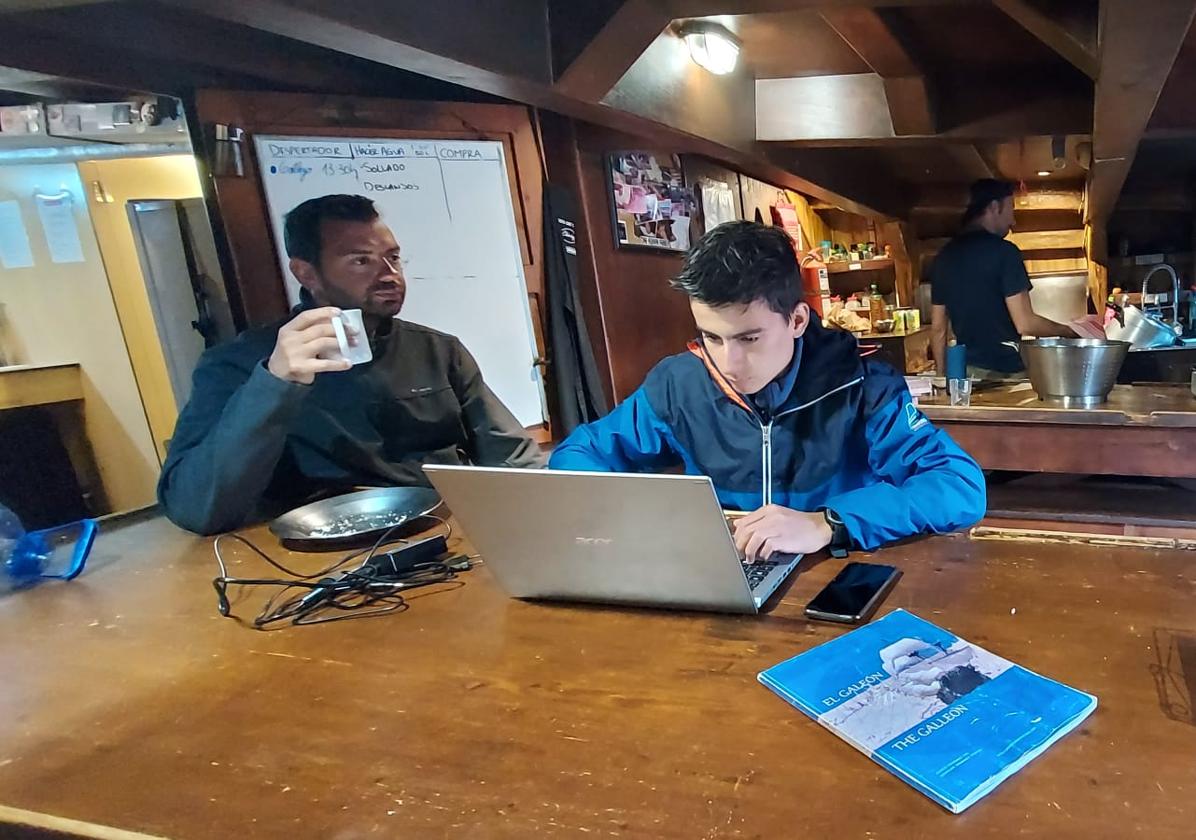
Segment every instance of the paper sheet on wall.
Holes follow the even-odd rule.
[[[671,229],[675,238],[674,247],[679,250],[688,250],[690,247],[690,218],[686,216],[674,216]]]
[[[52,261],[56,263],[71,263],[84,261],[81,242],[72,206],[73,202],[69,191],[53,196],[37,195],[36,199],[45,237]]]
[[[719,225],[737,219],[732,190],[725,182],[703,181],[701,187],[705,231],[708,232]]]
[[[34,266],[34,262],[27,231],[21,215],[20,203],[15,200],[0,201],[0,266],[6,269],[28,268]]]

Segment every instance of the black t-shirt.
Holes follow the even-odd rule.
[[[957,342],[966,346],[968,364],[1008,373],[1018,372],[1025,369],[1019,353],[1000,342],[1019,341],[1020,336],[1008,311],[1006,299],[1032,288],[1020,250],[1012,243],[982,229],[961,234],[948,243],[936,257],[931,270],[932,303],[946,307]]]

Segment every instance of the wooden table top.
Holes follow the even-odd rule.
[[[103,532],[82,578],[0,597],[0,801],[3,805],[176,838],[552,837],[745,838],[989,838],[1192,837],[1196,827],[1196,732],[1190,700],[1196,681],[1196,558],[1182,551],[969,540],[962,536],[915,541],[878,554],[906,572],[883,609],[904,607],[1010,659],[1099,696],[1100,707],[1083,725],[970,810],[954,817],[756,684],[758,671],[845,631],[803,619],[802,607],[835,573],[843,561],[808,562],[767,615],[749,617],[526,603],[505,598],[484,566],[464,575],[460,587],[411,598],[409,611],[378,618],[258,633],[216,614],[211,540],[185,535],[160,518]],[[232,574],[265,573],[242,552]],[[241,598],[235,610],[248,618],[261,601]],[[263,528],[249,533],[270,547]]]
[[[30,407],[82,400],[84,396],[81,369],[76,362],[42,366],[14,366],[0,367],[0,410]]]
[[[963,422],[1062,424],[1069,425],[1146,426],[1180,428],[1196,428],[1196,399],[1188,385],[1115,385],[1108,402],[1093,408],[1064,408],[1041,401],[1027,383],[986,388],[973,392],[969,407],[950,406],[947,393],[919,397],[918,402],[925,415],[935,421]]]

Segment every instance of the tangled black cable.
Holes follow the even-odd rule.
[[[316,624],[353,618],[362,618],[406,610],[408,605],[401,592],[420,587],[455,582],[460,585],[456,573],[472,567],[471,558],[463,557],[417,563],[400,573],[382,576],[370,574],[370,563],[382,547],[394,543],[409,543],[407,539],[390,537],[402,525],[397,525],[382,533],[369,549],[362,549],[344,556],[331,565],[314,573],[304,574],[286,567],[243,536],[234,533],[219,535],[212,544],[220,574],[212,581],[218,597],[218,609],[221,615],[234,618],[228,592],[229,585],[278,587],[278,591],[272,595],[252,622],[253,628],[265,630],[284,622],[296,625]],[[229,576],[220,543],[226,539],[241,543],[269,564],[290,577],[286,579],[272,578],[242,578]],[[343,572],[336,578],[329,577],[351,562],[364,557],[358,569]],[[451,523],[441,517],[431,516],[446,526],[446,540],[452,533]]]

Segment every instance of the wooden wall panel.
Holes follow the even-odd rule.
[[[670,288],[669,281],[680,269],[683,257],[680,253],[654,252],[618,249],[611,228],[609,195],[605,170],[607,152],[642,148],[636,138],[585,124],[578,124],[577,133],[581,193],[579,199],[584,205],[587,225],[611,371],[612,393],[616,401],[624,399],[640,385],[647,372],[662,358],[683,351],[688,340],[696,334],[686,296]],[[647,149],[663,156],[670,150]]]

